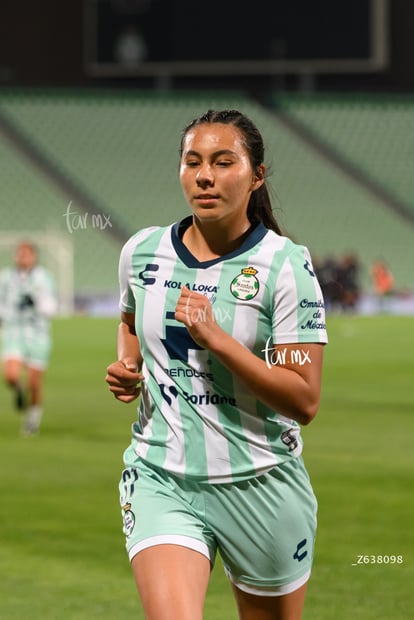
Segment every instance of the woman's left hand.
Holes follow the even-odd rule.
[[[193,340],[203,347],[208,349],[212,338],[217,334],[220,329],[215,320],[213,309],[211,303],[206,296],[190,290],[183,285],[175,310],[175,318],[186,326]]]

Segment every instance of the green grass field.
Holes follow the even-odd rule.
[[[12,407],[11,398],[5,387],[0,385],[0,466],[1,470],[0,537],[0,618],[4,620],[126,620],[143,618],[123,544],[117,486],[122,464],[122,453],[130,439],[130,425],[135,417],[135,407],[119,404],[107,390],[104,380],[106,366],[115,358],[116,319],[78,318],[57,320],[54,325],[54,351],[46,382],[46,406],[41,435],[30,438],[19,437],[20,420]],[[305,447],[304,456],[319,502],[319,524],[313,575],[308,590],[304,620],[407,620],[413,614],[414,552],[414,317],[328,317],[330,343],[326,349],[322,404],[316,420],[304,430]],[[236,620],[236,611],[222,567],[218,561],[212,575],[205,611],[206,620]],[[384,563],[392,556],[400,556],[398,563]],[[366,556],[367,563],[358,564],[359,556]]]

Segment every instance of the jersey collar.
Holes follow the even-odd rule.
[[[174,248],[178,256],[187,267],[198,268],[207,268],[222,261],[231,259],[253,248],[267,234],[268,230],[262,223],[257,224],[243,242],[241,246],[232,252],[217,258],[207,261],[200,262],[196,259],[182,242],[182,238],[185,231],[192,223],[192,216],[189,216],[171,226],[171,240]]]

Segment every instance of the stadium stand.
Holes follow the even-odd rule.
[[[60,91],[4,91],[0,95],[0,155],[2,162],[0,173],[3,184],[2,229],[54,229],[72,236],[75,256],[75,289],[78,297],[117,294],[116,269],[120,247],[128,236],[143,226],[167,224],[187,214],[177,176],[179,132],[190,119],[211,107],[238,107],[255,120],[266,139],[269,180],[276,208],[276,214],[283,228],[297,241],[306,243],[316,259],[331,254],[357,253],[362,265],[361,278],[364,289],[370,288],[369,265],[379,256],[386,259],[394,274],[398,288],[414,290],[411,265],[406,253],[414,244],[414,227],[389,207],[380,196],[349,174],[332,152],[323,151],[287,120],[292,119],[312,128],[321,139],[335,133],[323,125],[324,115],[316,112],[318,106],[307,104],[319,124],[304,119],[306,105],[299,99],[279,98],[272,109],[268,109],[239,92],[196,92],[164,93],[132,91]],[[366,159],[361,153],[369,153],[379,149],[369,145],[371,134],[366,133],[364,146],[352,162]],[[341,130],[337,129],[338,136],[329,146],[341,145]],[[399,185],[398,180],[388,172],[387,183]],[[329,127],[338,125],[333,111],[329,118]],[[378,103],[376,123],[381,126],[381,107]],[[350,143],[346,152],[348,159],[355,156]],[[341,125],[345,141],[350,125]],[[363,172],[372,180],[374,173],[368,174],[366,160]],[[409,189],[407,184],[403,198],[408,202]],[[377,162],[390,163],[378,156]],[[359,132],[356,124],[351,131]]]
[[[397,275],[397,290],[414,290],[414,282],[410,258],[413,254],[414,230],[414,176],[412,172],[414,157],[414,98],[405,96],[346,96],[332,95],[278,96],[272,101],[279,118],[302,143],[327,163],[324,179],[321,184],[329,194],[329,205],[334,208],[336,223],[326,228],[337,240],[340,251],[344,251],[344,242],[360,255],[365,268],[364,285],[369,285],[367,266],[375,260],[375,255],[383,258]],[[335,170],[347,180],[347,187],[342,183],[337,183],[333,175],[328,173],[328,169]],[[324,245],[321,239],[317,247]]]
[[[411,211],[414,221],[414,177],[412,173],[414,158],[414,97],[405,95],[371,95],[359,96],[353,95],[315,95],[308,97],[287,96],[277,98],[277,106],[287,112],[290,117],[302,123],[335,152],[337,156],[358,168],[360,172]]]

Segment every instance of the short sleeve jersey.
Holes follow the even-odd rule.
[[[274,357],[273,344],[299,343],[295,355],[306,361],[306,343],[327,343],[323,297],[307,249],[259,224],[236,251],[214,260],[199,262],[182,243],[182,234],[192,217],[170,226],[146,228],[132,236],[122,249],[119,266],[120,286],[120,310],[135,314],[136,330],[142,353],[144,379],[137,421],[133,426],[133,438],[127,453],[182,477],[210,483],[223,483],[251,478],[271,469],[285,460],[299,456],[303,448],[299,425],[257,400],[241,382],[207,350],[199,346],[191,337],[186,327],[175,319],[175,307],[183,285],[206,296],[212,304],[215,319],[220,327],[270,366],[283,361]],[[279,355],[284,356],[283,346]]]
[[[23,337],[30,339],[32,333],[39,335],[50,335],[50,319],[55,313],[57,309],[57,302],[55,281],[50,272],[40,265],[37,265],[29,271],[19,270],[13,267],[4,268],[0,273],[0,314],[5,332],[10,336]],[[21,306],[21,300],[27,295],[33,299],[34,305]]]

